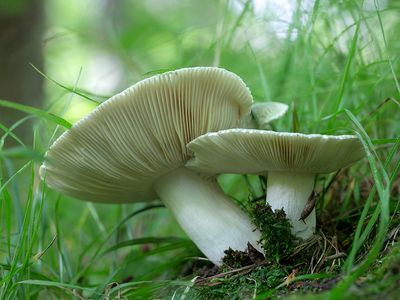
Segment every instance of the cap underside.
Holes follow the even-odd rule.
[[[85,200],[100,202],[131,202],[155,199],[156,195],[152,188],[154,181],[160,176],[184,164],[190,157],[186,144],[198,136],[210,131],[236,127],[243,115],[249,113],[252,102],[251,94],[241,79],[233,73],[217,68],[200,67],[182,69],[149,78],[136,84],[106,101],[61,136],[50,148],[40,171],[42,177],[46,178],[48,185],[66,194]]]
[[[313,134],[287,133],[249,129],[228,129],[206,134],[197,138],[188,144],[188,148],[193,152],[195,157],[185,165],[190,168],[197,171],[210,174],[229,173],[249,173],[258,174],[270,171],[286,171],[308,173],[329,173],[351,164],[365,156],[362,144],[356,136],[347,135],[335,136]]]

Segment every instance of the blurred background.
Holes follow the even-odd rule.
[[[380,86],[387,83],[393,88],[391,76],[377,78],[381,69],[387,67],[382,59],[390,56],[396,63],[398,46],[397,36],[399,25],[398,2],[393,0],[335,1],[325,4],[310,0],[298,1],[229,0],[181,1],[169,0],[127,1],[93,0],[83,1],[5,0],[0,3],[0,55],[0,97],[53,109],[56,113],[65,104],[63,117],[72,122],[91,111],[94,105],[44,79],[30,64],[61,84],[84,91],[97,100],[103,100],[149,75],[167,70],[190,66],[220,66],[239,74],[249,86],[258,101],[282,101],[290,104],[300,98],[307,98],[303,110],[309,112],[312,119],[329,111],[329,103],[338,96],[337,86],[332,86],[332,82],[340,83],[349,52],[356,50],[352,64],[362,64],[363,68],[354,73],[350,70],[347,79],[366,86],[371,79],[380,79]],[[345,89],[342,103],[356,106],[366,102],[378,102],[388,95],[371,94],[367,96],[352,93],[352,89]],[[386,36],[384,41],[375,11],[375,3],[381,13]],[[359,30],[356,43],[352,50],[352,41],[356,30]],[[319,7],[318,17],[311,12],[317,3]],[[3,112],[2,119],[14,118]],[[357,29],[357,22],[361,19],[361,23]]]
[[[112,95],[149,76],[169,70],[194,66],[220,66],[238,74],[249,87],[256,101],[277,101],[287,103],[292,108],[287,115],[273,124],[277,130],[335,134],[352,133],[355,127],[342,109],[347,109],[355,114],[373,140],[396,138],[399,134],[399,109],[400,87],[397,80],[400,68],[400,2],[396,0],[333,1],[293,0],[270,1],[266,0],[148,0],[144,1],[122,0],[1,0],[0,5],[0,99],[40,108],[74,123]],[[6,265],[12,262],[13,247],[24,231],[24,217],[29,209],[36,225],[32,227],[31,246],[25,249],[29,255],[42,251],[57,236],[56,247],[51,247],[35,269],[36,277],[78,284],[105,284],[133,276],[141,279],[174,277],[171,265],[179,265],[188,254],[199,255],[192,245],[184,244],[185,252],[167,263],[161,260],[163,253],[144,259],[143,254],[153,247],[146,244],[140,249],[115,252],[101,260],[92,260],[98,247],[103,247],[112,228],[132,212],[142,208],[142,204],[115,206],[85,203],[65,197],[51,190],[42,191],[37,179],[32,179],[40,159],[32,169],[20,166],[33,158],[19,157],[18,164],[6,156],[0,156],[3,183],[12,178],[7,184],[8,195],[2,197],[9,200],[9,206],[2,208],[4,234],[10,238],[2,247],[2,260]],[[43,155],[49,145],[63,130],[51,122],[0,106],[1,140],[11,147],[19,143],[11,134],[4,135],[11,126],[20,140]],[[128,220],[111,235],[114,242],[146,236],[185,236],[165,209],[158,209]],[[225,191],[240,202],[247,199],[249,192],[242,176],[226,175],[219,179]],[[378,147],[380,157],[387,156],[387,146]],[[355,177],[366,178],[365,166]],[[90,264],[91,271],[81,273]]]

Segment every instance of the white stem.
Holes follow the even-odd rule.
[[[174,215],[180,225],[187,234],[203,253],[216,265],[221,265],[224,254],[224,250],[230,248],[243,251],[247,249],[248,242],[259,251],[263,253],[262,248],[257,242],[261,238],[260,233],[251,222],[248,216],[224,194],[218,185],[214,180],[206,180],[192,171],[185,168],[179,168],[161,177],[157,182],[155,186],[156,191],[163,202],[166,206]]]
[[[283,208],[292,225],[292,232],[295,236],[306,239],[312,236],[315,231],[316,221],[315,209],[313,209],[309,216],[303,220],[300,219],[301,214],[306,204],[313,189],[315,176],[314,174],[295,173],[283,172],[269,172],[268,174],[266,202],[270,204],[273,210]]]

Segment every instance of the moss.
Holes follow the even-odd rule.
[[[238,268],[252,264],[250,257],[247,252],[242,251],[232,250],[230,247],[229,249],[224,251],[225,255],[223,259],[222,260],[223,264],[228,266],[231,268]]]
[[[213,280],[202,286],[194,286],[191,290],[188,296],[189,299],[238,299],[252,299],[255,294],[266,292],[284,281],[284,279],[290,272],[290,268],[280,265],[270,265],[266,266],[259,266],[254,268],[251,272],[245,273],[241,272],[234,275],[228,275],[224,277]]]
[[[287,256],[292,253],[299,240],[291,234],[291,225],[283,210],[275,210],[275,213],[269,204],[265,204],[264,200],[251,203],[250,212],[253,223],[261,230],[261,238],[260,242],[265,252],[267,258],[275,262],[279,262],[283,256]]]
[[[283,209],[273,211],[270,205],[265,203],[263,199],[261,199],[252,203],[249,209],[249,213],[251,216],[253,222],[261,232],[261,238],[259,242],[264,250],[265,256],[269,262],[279,263],[283,257],[287,257],[291,255],[299,241],[291,232],[291,225]],[[234,268],[240,268],[255,263],[261,263],[263,259],[257,254],[259,253],[249,243],[247,251],[238,251],[230,249],[225,250],[225,256],[223,260],[224,265]]]
[[[291,233],[291,226],[283,210],[277,210],[274,212],[269,205],[265,205],[264,198],[260,200],[252,203],[249,212],[255,225],[261,230],[261,238],[260,242],[265,252],[265,256],[267,260],[249,244],[247,251],[237,251],[230,249],[226,250],[223,260],[223,264],[218,273],[225,276],[218,276],[201,281],[201,285],[195,285],[191,290],[189,298],[196,299],[251,299],[256,294],[265,292],[284,282],[286,276],[291,273],[294,260],[285,260],[285,266],[279,262],[292,254],[298,241]]]
[[[398,241],[392,248],[390,252],[381,260],[376,263],[369,274],[363,278],[362,278],[360,283],[354,285],[352,289],[355,296],[366,299],[399,299],[400,291],[400,244]]]
[[[251,265],[253,264],[258,265],[264,262],[264,256],[259,252],[248,242],[247,248],[248,247],[246,251],[241,251],[229,249],[224,251],[225,255],[222,260],[223,264],[223,268],[227,267],[229,269],[239,268]]]

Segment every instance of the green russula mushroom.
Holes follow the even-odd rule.
[[[223,194],[214,178],[207,178],[185,168],[184,164],[192,156],[185,146],[188,142],[205,133],[238,126],[250,112],[252,97],[247,87],[237,75],[220,68],[199,67],[182,69],[151,77],[136,84],[106,101],[57,139],[47,152],[46,159],[40,169],[40,174],[46,181],[49,186],[63,193],[83,200],[107,203],[123,203],[149,201],[159,198],[173,214],[183,229],[205,255],[216,264],[220,264],[225,249],[245,250],[248,242],[261,251],[258,242],[260,234],[245,213]]]
[[[315,209],[304,220],[300,220],[301,214],[313,189],[316,174],[330,173],[347,166],[362,158],[365,154],[361,143],[356,136],[348,135],[333,136],[327,135],[277,132],[247,129],[229,129],[206,134],[195,139],[188,144],[188,148],[194,153],[195,158],[187,163],[187,167],[193,170],[210,174],[229,173],[268,174],[266,202],[270,204],[273,209],[284,209],[288,218],[291,222],[293,234],[303,239],[310,237],[315,231],[316,222]]]

